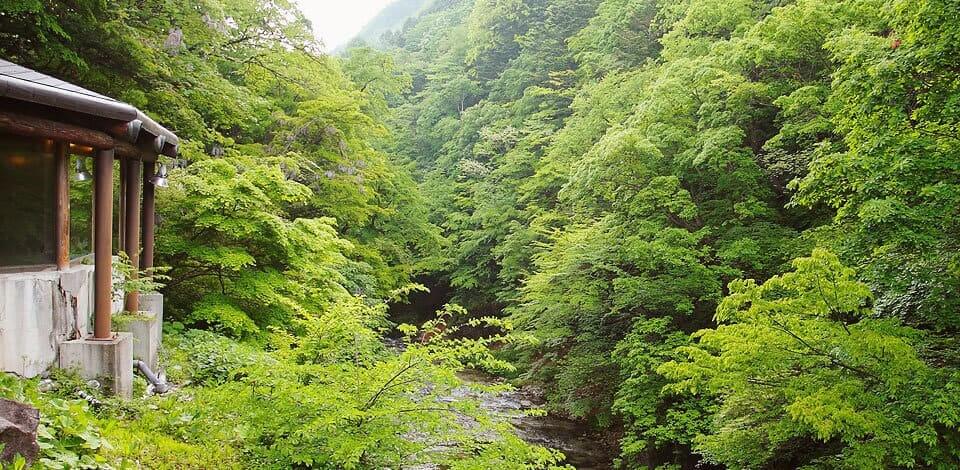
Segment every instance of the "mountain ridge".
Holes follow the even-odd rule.
[[[364,25],[363,29],[352,38],[344,45],[337,48],[334,52],[340,52],[362,41],[371,47],[382,48],[381,38],[384,33],[401,29],[408,19],[415,17],[425,11],[433,4],[435,0],[395,0],[382,9],[378,14]]]

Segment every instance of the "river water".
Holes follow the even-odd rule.
[[[454,398],[473,398],[479,400],[483,408],[494,415],[510,420],[515,427],[518,435],[527,442],[562,451],[567,457],[567,463],[580,470],[610,470],[613,454],[609,441],[602,434],[594,432],[584,423],[553,415],[537,416],[526,415],[522,411],[540,407],[543,403],[542,394],[531,388],[522,388],[504,392],[492,393],[480,393],[468,387],[458,389]],[[460,374],[462,380],[469,383],[494,384],[498,382],[496,378],[481,373],[468,371]]]
[[[585,423],[550,414],[540,416],[525,414],[526,410],[542,408],[545,402],[541,391],[531,387],[525,387],[499,392],[480,392],[469,384],[486,385],[500,384],[503,380],[486,373],[468,370],[457,375],[466,385],[456,389],[448,400],[476,399],[486,411],[512,423],[518,436],[529,443],[562,451],[566,457],[566,463],[580,470],[610,470],[616,453],[615,446],[608,436],[593,430]],[[384,343],[391,349],[399,351],[404,348],[403,342],[396,339],[387,338]],[[417,469],[433,469],[436,467],[426,466]]]

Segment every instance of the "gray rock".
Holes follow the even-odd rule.
[[[5,399],[0,399],[0,442],[4,445],[3,450],[0,454],[0,461],[11,462],[16,455],[22,455],[29,463],[36,460],[39,450],[37,442],[37,431],[39,423],[39,410],[28,405]]]
[[[38,386],[38,390],[45,393],[55,390],[59,387],[56,382],[48,378],[45,378],[39,382]]]

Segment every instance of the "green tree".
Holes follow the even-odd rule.
[[[836,256],[818,248],[811,257],[794,260],[795,270],[759,284],[752,280],[732,281],[729,294],[717,308],[718,328],[696,332],[697,344],[679,348],[686,358],[661,365],[657,371],[677,381],[668,389],[716,396],[721,402],[710,431],[697,438],[698,448],[709,461],[740,468],[759,468],[771,466],[815,466],[853,468],[920,467],[949,468],[958,464],[960,449],[956,444],[960,411],[954,398],[958,386],[956,374],[931,368],[920,359],[916,348],[924,335],[893,320],[875,318],[871,306],[872,296],[868,287],[856,280],[854,271],[841,265]]]
[[[958,33],[954,22],[945,20],[956,10],[948,2],[928,1],[920,2],[894,2],[885,11],[886,28],[853,28],[833,37],[826,46],[839,66],[827,105],[836,112],[831,119],[843,140],[819,147],[811,163],[809,176],[799,183],[800,204],[822,203],[836,209],[836,226],[846,234],[837,245],[854,262],[865,267],[864,273],[881,293],[877,301],[882,314],[906,318],[913,324],[955,334],[959,325],[956,313],[958,283],[956,234],[958,228],[951,208],[957,204],[958,184],[952,169],[960,157],[957,137],[957,79],[953,64],[958,56],[957,45],[949,39]]]
[[[289,207],[307,201],[311,194],[308,188],[287,178],[283,170],[297,171],[292,160],[235,157],[204,161],[173,173],[175,183],[161,201],[159,212],[164,222],[158,235],[157,249],[160,261],[173,267],[167,289],[172,316],[238,337],[255,336],[266,327],[292,327],[296,319],[322,310],[347,293],[352,281],[343,274],[349,263],[345,255],[354,246],[338,237],[331,219],[294,219],[289,216]]]

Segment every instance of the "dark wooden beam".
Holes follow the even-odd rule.
[[[95,249],[94,318],[94,339],[108,340],[112,338],[111,326],[112,304],[112,228],[113,206],[113,166],[114,154],[113,150],[100,150],[97,154],[95,162],[95,179],[94,183],[95,203],[95,219],[94,223],[95,231],[94,241]]]
[[[58,269],[62,270],[69,267],[70,218],[69,179],[69,161],[68,144],[64,142],[56,142],[54,150],[56,173],[56,209],[55,220],[56,242],[56,261]]]
[[[130,159],[127,163],[125,178],[126,198],[125,213],[125,249],[130,259],[132,270],[130,274],[133,279],[137,279],[139,266],[141,222],[140,191],[141,161]],[[139,312],[139,292],[127,292],[125,300],[125,310],[131,312]]]
[[[117,157],[129,158],[136,159],[147,162],[152,162],[157,160],[157,154],[151,150],[141,148],[141,147],[125,142],[117,140],[115,150]]]
[[[71,147],[71,153],[78,154],[93,155],[97,149],[115,149],[116,158],[133,158],[145,161],[156,161],[158,152],[153,149],[154,142],[146,142],[141,145],[134,144],[100,131],[80,126],[18,113],[0,111],[0,132],[29,137],[45,138],[70,143]],[[128,132],[128,123],[116,127],[114,132]],[[165,148],[163,152],[168,153],[169,149]]]
[[[129,143],[117,140],[114,149],[116,159],[127,158],[137,159],[146,162],[153,162],[157,160],[157,154],[149,150],[144,149]],[[87,146],[72,145],[70,151],[73,154],[88,155],[92,156],[97,152],[94,148]]]
[[[108,134],[82,127],[16,113],[0,111],[0,131],[27,137],[45,138],[87,146],[99,149],[112,149],[115,145],[114,139]]]

